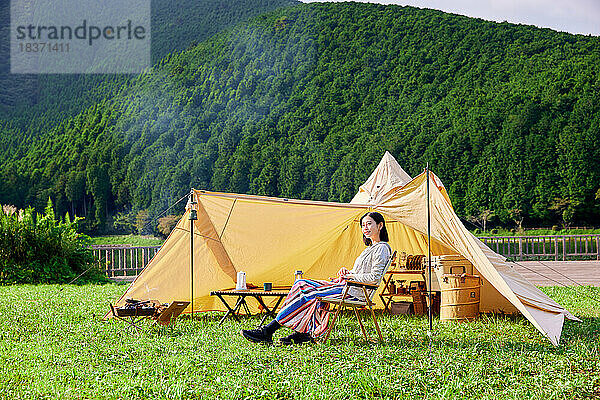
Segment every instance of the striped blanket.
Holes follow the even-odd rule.
[[[326,329],[329,318],[329,304],[320,302],[318,298],[329,296],[341,296],[345,287],[345,283],[334,283],[330,281],[318,280],[300,279],[295,282],[286,298],[282,307],[276,318],[279,323],[298,332],[307,333],[311,333],[313,337],[317,337],[323,334]],[[356,300],[353,296],[349,296],[349,298]]]

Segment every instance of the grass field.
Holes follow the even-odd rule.
[[[65,286],[52,285],[0,287],[0,397],[6,399],[118,399],[380,399],[590,399],[600,397],[600,323],[598,302],[586,296],[600,298],[600,288],[544,288],[547,293],[583,319],[582,323],[567,321],[560,347],[554,348],[527,320],[488,316],[470,324],[441,324],[435,321],[433,341],[429,349],[426,317],[380,317],[386,343],[376,345],[363,342],[355,319],[344,317],[330,344],[289,347],[250,344],[240,337],[239,329],[257,325],[257,317],[247,318],[241,323],[230,321],[218,327],[219,313],[205,313],[194,319],[184,318],[171,330],[152,329],[141,336],[128,335],[118,321],[101,321],[108,303],[124,291],[125,285],[108,284],[104,285]],[[282,329],[276,336],[287,335],[289,331]]]
[[[99,236],[91,238],[91,245],[107,245],[124,244],[128,244],[132,246],[160,246],[164,241],[163,239],[155,237],[150,236],[132,235],[112,235],[108,236]]]

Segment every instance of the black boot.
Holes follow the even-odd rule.
[[[284,345],[299,344],[307,342],[314,342],[312,336],[308,333],[294,332],[294,333],[284,338],[281,338],[280,341]]]
[[[256,329],[250,330],[242,330],[241,332],[244,337],[250,341],[255,342],[272,343],[272,337],[274,332],[282,326],[274,319],[272,322],[265,326]]]

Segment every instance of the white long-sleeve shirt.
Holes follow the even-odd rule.
[[[375,284],[379,283],[383,275],[385,266],[390,258],[391,252],[391,248],[387,242],[380,242],[367,247],[357,258],[349,275],[345,275],[351,280],[366,283],[370,283]],[[363,298],[364,296],[362,290],[357,288],[350,288],[349,293],[350,294],[356,297]]]

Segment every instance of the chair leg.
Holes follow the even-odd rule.
[[[384,341],[378,324],[372,307],[372,303],[368,294],[365,287],[363,285],[362,290],[363,288],[363,293],[365,297],[366,301],[371,313],[380,341]],[[387,306],[384,300],[384,304],[387,310]],[[391,298],[389,300],[391,303]]]
[[[374,323],[375,326],[380,340],[381,341],[383,342],[383,338],[381,333],[379,325],[378,325],[376,317],[373,309],[370,303],[369,302],[369,307]]]
[[[363,334],[366,340],[369,341],[369,339],[363,324],[358,312],[357,307],[353,307],[354,311],[359,323]]]
[[[346,285],[344,289],[343,293],[341,297],[341,301],[335,314],[330,328],[328,329],[327,334],[324,340],[324,344],[328,340],[330,333],[334,326],[337,318],[343,306],[344,307],[345,306],[344,301],[348,292],[349,288],[350,287]]]
[[[323,343],[326,343],[335,324],[338,316],[340,312],[342,307],[340,303],[333,317],[333,320],[329,322],[329,327],[327,328],[327,332],[324,340]]]

